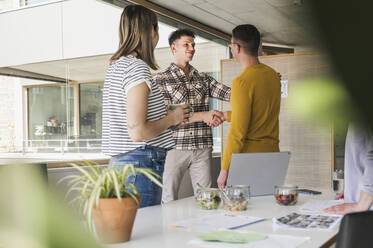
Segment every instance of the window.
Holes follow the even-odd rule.
[[[213,139],[213,152],[216,153],[221,153],[221,124],[220,126],[213,128],[212,127]],[[210,110],[221,110],[221,101],[217,99],[211,98],[209,100]],[[211,76],[216,79],[214,80],[220,81],[219,78],[220,72],[215,72],[211,73],[206,73]]]
[[[74,124],[71,118],[72,105],[74,107],[73,86],[58,85],[56,86],[34,86],[27,89],[28,122],[28,138],[27,142],[29,147],[42,147],[44,152],[59,151],[65,147],[63,141],[73,134]]]
[[[32,6],[32,8],[23,8],[18,11],[26,17],[26,13],[37,13],[52,9],[57,11],[61,10],[61,18],[55,21],[53,25],[60,24],[64,27],[61,32],[47,34],[51,37],[57,35],[51,42],[59,41],[58,45],[52,43],[50,48],[59,47],[65,53],[63,57],[58,57],[59,52],[48,54],[40,62],[38,56],[28,64],[19,65],[15,70],[22,73],[17,77],[0,77],[2,96],[8,97],[7,104],[1,107],[0,126],[0,151],[33,152],[90,152],[97,153],[101,152],[102,114],[101,104],[103,83],[111,54],[116,48],[106,42],[96,42],[86,49],[80,49],[74,41],[75,37],[62,34],[75,34],[80,33],[81,27],[72,24],[75,19],[73,8],[78,1],[24,0],[12,1],[12,9],[14,4],[21,6]],[[220,71],[220,60],[229,57],[229,53],[224,41],[202,31],[194,29],[196,36],[196,51],[195,56],[191,64],[201,72],[206,72],[218,79]],[[168,35],[177,28],[188,28],[188,26],[166,17],[159,16],[160,38],[155,54],[160,70],[167,68],[174,59],[168,45]],[[220,152],[220,128],[213,128],[214,142],[214,152]],[[114,6],[110,9],[106,3],[104,8],[94,8],[104,15],[112,13],[112,16],[119,13],[118,8]],[[211,100],[211,108],[220,109],[219,101]],[[98,6],[102,4],[96,1],[89,1],[86,6]],[[25,56],[33,59],[34,53],[30,53]],[[113,23],[113,17],[107,23]],[[115,28],[115,37],[117,37],[117,28]],[[50,60],[56,55],[58,59]],[[88,18],[93,18],[89,15],[84,16]],[[0,2],[0,9],[4,6]],[[103,29],[98,29],[101,33]]]
[[[80,84],[79,87],[79,139],[80,143],[79,147],[92,148],[101,149],[102,119],[102,104],[103,82],[100,83],[94,83]]]
[[[91,83],[64,85],[34,86],[27,87],[28,119],[28,132],[27,147],[29,151],[44,152],[100,152],[101,148],[102,116],[102,96],[103,82],[98,83]],[[79,111],[75,112],[75,106],[79,106]]]

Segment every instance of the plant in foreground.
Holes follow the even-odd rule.
[[[80,194],[70,201],[70,203],[79,202],[79,209],[85,217],[90,231],[93,231],[92,214],[93,209],[99,207],[99,199],[104,198],[116,198],[120,201],[124,198],[131,197],[139,205],[140,196],[135,184],[127,182],[129,178],[138,174],[143,174],[153,182],[162,188],[161,182],[157,179],[161,177],[151,170],[146,168],[136,168],[131,164],[122,165],[118,164],[111,168],[96,168],[86,161],[86,167],[79,166],[75,164],[70,164],[82,173],[79,175],[72,175],[62,178],[59,183],[63,181],[68,180],[69,189],[66,196],[75,191],[76,191]]]

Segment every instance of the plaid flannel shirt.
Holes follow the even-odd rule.
[[[156,82],[163,94],[166,105],[173,104],[186,103],[190,104],[194,112],[202,112],[209,111],[209,97],[215,98],[229,102],[231,89],[230,88],[218,82],[212,77],[204,73],[200,73],[192,66],[190,65],[189,81],[182,69],[173,63],[164,71],[159,73],[153,78]],[[173,130],[173,135],[176,145],[175,149],[188,150],[211,148],[213,145],[212,129],[208,125],[203,122],[195,122]]]

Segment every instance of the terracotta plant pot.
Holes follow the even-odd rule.
[[[114,243],[125,242],[130,239],[133,226],[138,207],[136,201],[131,198],[122,198],[122,201],[116,198],[103,198],[99,200],[99,208],[93,208],[93,219],[95,224],[96,232],[100,240],[104,243]]]

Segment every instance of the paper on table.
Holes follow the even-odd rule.
[[[295,248],[302,244],[311,239],[308,237],[302,237],[287,235],[281,235],[269,234],[266,239],[253,242],[244,244],[236,244],[221,242],[211,242],[203,241],[199,239],[194,239],[189,242],[190,244],[202,247],[211,248],[239,248]],[[246,232],[244,231],[238,231],[241,232]]]
[[[291,213],[284,216],[277,218],[273,218],[273,222],[276,226],[281,227],[301,229],[308,230],[325,230],[329,231],[332,230],[338,226],[342,216],[336,215],[331,215],[311,214],[307,214]]]
[[[231,229],[231,230],[252,224],[265,220],[265,219],[257,217],[238,215],[227,213],[220,213],[218,214],[208,215],[197,218],[180,221],[174,224],[172,227],[185,228],[191,229],[197,232],[207,232],[222,229]]]
[[[322,211],[326,208],[328,208],[335,205],[342,204],[344,203],[344,200],[310,200],[304,204],[300,207],[300,210],[312,211],[319,212],[317,211]]]

